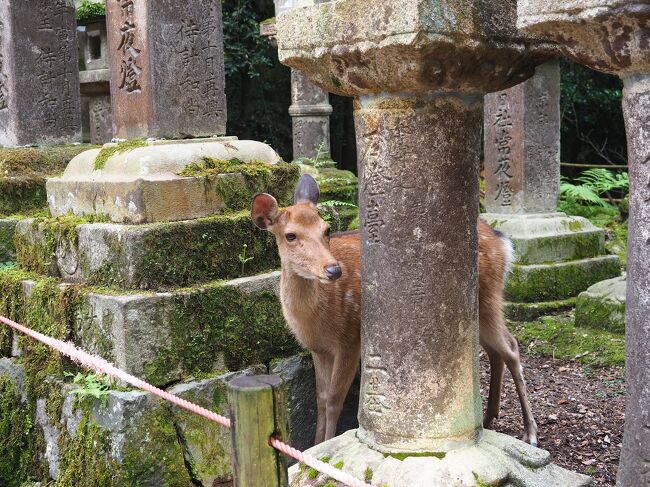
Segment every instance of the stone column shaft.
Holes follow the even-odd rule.
[[[330,116],[332,112],[332,107],[329,103],[329,93],[310,82],[307,75],[296,69],[292,69],[291,81],[292,103],[288,111],[292,118],[293,132],[293,159],[304,157],[314,157],[321,146],[330,154]]]
[[[559,63],[554,61],[537,67],[535,75],[528,80],[511,88],[486,95],[485,100],[485,153],[486,209],[488,213],[512,214],[525,213],[552,213],[556,211],[559,194],[560,168],[560,76]]]
[[[76,38],[74,1],[68,0],[55,2],[51,0],[2,0],[0,4],[0,144],[8,146],[81,142],[81,118],[77,45]]]
[[[650,74],[624,77],[624,96],[623,105],[628,143],[628,158],[630,182],[630,217],[629,221],[626,314],[626,407],[625,432],[617,485],[622,487],[650,485],[650,355],[648,348],[650,341],[650,133]]]
[[[355,118],[359,159],[362,256],[362,374],[359,437],[381,451],[443,451],[475,439],[480,427],[480,402],[478,376],[478,272],[477,239],[479,138],[482,115],[482,96],[417,96],[362,96],[356,103]]]

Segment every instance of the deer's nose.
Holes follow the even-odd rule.
[[[341,277],[342,273],[342,271],[341,267],[337,264],[337,265],[326,266],[325,269],[325,274],[328,279],[333,281]]]

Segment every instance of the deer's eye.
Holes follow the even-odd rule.
[[[285,236],[286,240],[290,242],[294,241],[298,238],[297,237],[294,233],[286,233]]]

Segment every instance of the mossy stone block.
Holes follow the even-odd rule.
[[[566,262],[530,265],[523,265],[515,264],[506,284],[506,294],[509,300],[515,302],[535,302],[560,300],[576,296],[593,284],[599,281],[620,275],[621,271],[620,262],[617,256],[608,255]]]
[[[577,300],[575,314],[576,326],[604,329],[611,332],[620,333],[625,333],[626,286],[626,278],[622,276],[617,278],[606,280],[595,284],[579,295]]]
[[[17,220],[13,219],[0,219],[0,262],[4,262],[15,261],[16,256],[14,238]]]
[[[45,208],[47,204],[47,200],[45,187],[47,177],[56,175],[62,172],[70,160],[83,151],[97,146],[81,145],[65,145],[61,146],[36,148],[0,148],[0,211],[0,215],[8,215],[27,212],[31,210]]]
[[[130,289],[162,289],[186,286],[217,279],[235,278],[252,275],[280,267],[280,263],[274,237],[270,233],[259,230],[253,224],[247,211],[193,220],[141,225],[127,225],[100,223],[87,223],[80,217],[63,217],[45,220],[24,220],[18,224],[16,242],[18,263],[21,268],[41,274],[61,277],[68,281]]]
[[[528,303],[514,302],[508,302],[504,303],[504,312],[507,318],[512,321],[531,321],[543,316],[555,314],[564,311],[569,310],[574,308],[576,304],[576,297],[560,300],[541,302]]]
[[[558,235],[525,239],[512,238],[518,264],[526,265],[535,264],[542,264],[548,262],[556,262],[578,260],[605,254],[604,232],[600,230],[593,231],[582,231],[574,233],[567,233]]]

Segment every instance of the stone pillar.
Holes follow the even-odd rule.
[[[110,96],[96,96],[89,99],[89,123],[91,143],[98,144],[102,144],[110,142],[113,137],[113,132],[111,106]]]
[[[296,69],[292,69],[291,80],[292,104],[289,108],[289,113],[292,117],[293,131],[293,160],[305,157],[314,157],[317,153],[318,149],[323,148],[328,155],[330,151],[330,116],[333,110],[329,102],[329,96],[328,92],[310,82],[307,75]]]
[[[511,214],[534,213],[552,213],[556,211],[559,194],[560,170],[560,76],[559,63],[555,61],[537,67],[535,75],[526,81],[509,89],[485,95],[485,171],[486,191],[485,206],[488,213]]]
[[[75,12],[73,0],[62,0],[55,2],[48,0],[5,0],[0,3],[0,145],[11,146],[81,142],[80,102],[77,48],[75,29]]]
[[[650,328],[648,324],[650,308],[650,138],[650,53],[647,40],[650,36],[650,5],[643,2],[601,0],[590,2],[588,6],[577,0],[559,3],[542,0],[518,0],[518,26],[532,33],[543,35],[558,42],[566,55],[593,69],[619,75],[624,80],[623,105],[628,143],[628,158],[630,181],[630,213],[628,245],[626,315],[626,388],[627,394],[625,432],[617,483],[621,487],[650,485],[650,377]]]
[[[572,305],[571,299],[596,282],[620,275],[620,264],[615,256],[606,255],[603,232],[584,218],[572,217],[556,212],[560,185],[560,74],[558,61],[554,61],[537,67],[535,75],[526,81],[511,88],[488,94],[485,98],[484,139],[485,155],[485,204],[487,212],[482,218],[509,237],[513,243],[517,259],[507,286],[508,301],[507,312],[514,319],[532,319],[538,314]]]
[[[107,4],[111,76],[111,90],[115,136],[119,138],[152,137],[177,138],[200,137],[224,134],[226,127],[226,110],[221,3],[216,0],[190,0],[183,2],[163,2],[151,0],[111,0]]]
[[[380,451],[446,451],[461,444],[474,442],[481,427],[481,408],[477,360],[478,330],[477,270],[478,164],[479,136],[482,117],[482,98],[479,94],[431,97],[378,95],[363,97],[356,103],[355,120],[358,139],[361,219],[363,296],[363,351],[359,438]]]

